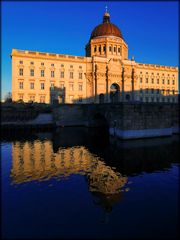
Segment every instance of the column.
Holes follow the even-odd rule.
[[[134,101],[134,66],[132,66],[132,101]]]
[[[97,64],[95,64],[95,68],[94,75],[95,79],[94,77],[95,83],[95,104],[97,101]]]
[[[124,102],[124,66],[122,66],[122,102]]]
[[[108,65],[106,65],[106,102],[108,102],[108,74],[109,68],[108,70]]]

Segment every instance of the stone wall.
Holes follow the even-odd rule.
[[[53,119],[56,126],[62,126],[60,127],[69,126],[86,126],[87,124],[87,105],[73,104],[62,104],[53,108]]]
[[[1,113],[2,125],[8,123],[8,124],[13,122],[17,124],[21,123],[25,125],[30,124],[50,124],[55,127],[76,126],[84,126],[91,127],[108,126],[110,135],[120,138],[125,139],[143,138],[152,137],[169,136],[175,133],[179,133],[179,105],[175,103],[174,104],[162,103],[116,103],[112,104],[62,104],[55,106],[44,107],[40,106],[8,106],[2,108]]]
[[[178,104],[156,103],[120,103],[116,104],[105,104],[67,105],[62,105],[54,108],[53,112],[54,120],[57,126],[81,126],[96,127],[101,125],[106,121],[109,128],[110,135],[112,135],[124,139],[143,138],[150,137],[169,136],[175,133],[179,133],[179,125]]]

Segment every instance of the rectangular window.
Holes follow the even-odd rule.
[[[79,84],[79,91],[82,91],[83,89],[83,85],[81,84]]]
[[[168,78],[167,82],[168,86],[170,84],[170,80]]]
[[[43,96],[40,96],[40,103],[45,103],[45,96],[41,95]]]
[[[73,72],[70,72],[70,79],[73,79]]]
[[[154,82],[154,79],[152,77],[151,81],[153,85]]]
[[[54,66],[54,64],[51,64],[51,66]]]
[[[141,79],[140,77],[140,83],[144,82],[143,81],[142,77]]]
[[[44,64],[45,63],[41,62],[41,66],[44,66]]]
[[[64,67],[64,64],[61,64],[61,67]]]
[[[101,47],[99,45],[99,52],[101,52]]]
[[[94,48],[94,52],[96,52],[96,45]]]
[[[34,76],[34,69],[30,69],[30,76]]]
[[[54,83],[52,81],[50,84],[50,88],[53,89],[54,89]]]
[[[107,47],[103,46],[103,51],[106,52],[106,48]]]
[[[23,89],[23,82],[19,82],[19,89]]]
[[[111,52],[112,51],[112,47],[110,45],[109,47],[109,51]]]
[[[79,66],[79,69],[82,69],[82,66]]]
[[[19,75],[22,76],[23,76],[23,68],[20,68],[19,71]]]
[[[41,90],[44,90],[45,89],[45,85],[46,84],[42,83],[39,85],[41,86]]]
[[[70,100],[70,102],[73,102],[74,97],[73,96],[69,96]]]
[[[63,89],[64,89],[64,84],[60,84],[60,88]]]
[[[54,75],[54,71],[51,71],[51,76],[53,79]]]
[[[63,78],[64,78],[64,71],[61,71],[60,73],[60,77]]]
[[[162,84],[164,84],[164,79],[162,79]]]
[[[41,77],[44,77],[44,70],[41,70]]]
[[[175,95],[175,90],[172,90],[172,94]]]
[[[148,83],[148,78],[146,78],[146,83]]]
[[[70,68],[73,68],[73,65],[70,65]]]
[[[154,93],[154,89],[151,89],[151,93],[153,94]]]
[[[23,100],[23,94],[19,94],[19,100]]]
[[[168,96],[170,94],[170,90],[168,88],[167,92]]]
[[[34,95],[30,95],[29,100],[33,102],[35,101],[35,96]]]
[[[69,88],[71,92],[72,91],[74,90],[74,85],[73,84],[69,84]]]
[[[175,80],[172,80],[172,84],[175,85]]]
[[[79,79],[82,79],[82,73],[79,73]]]
[[[83,97],[79,96],[79,102],[82,102],[82,98]]]
[[[32,81],[30,84],[30,89],[34,89],[34,83]]]
[[[30,62],[31,65],[34,65],[34,62]]]
[[[21,64],[23,64],[23,61],[18,62]]]
[[[116,47],[114,47],[114,52],[116,52]]]
[[[120,53],[120,48],[118,48],[118,53]]]

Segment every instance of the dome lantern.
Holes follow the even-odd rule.
[[[103,23],[102,23],[95,27],[91,34],[90,40],[95,38],[103,36],[103,37],[106,36],[113,36],[118,37],[123,39],[122,33],[121,32],[119,28],[114,24],[110,22],[110,15],[107,11],[107,8],[106,11],[103,16]]]

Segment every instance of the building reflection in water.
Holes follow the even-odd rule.
[[[123,176],[110,167],[105,164],[100,158],[93,154],[89,152],[87,148],[83,146],[79,146],[69,147],[65,148],[59,147],[58,151],[54,152],[53,149],[52,142],[48,140],[40,141],[36,140],[34,141],[29,141],[23,142],[17,141],[13,143],[12,149],[12,153],[13,161],[11,173],[12,183],[17,184],[36,180],[39,181],[47,180],[53,177],[60,179],[71,175],[72,174],[79,174],[86,175],[89,188],[89,191],[97,195],[102,194],[104,196],[108,195],[108,196],[120,193],[122,189],[127,182],[127,177]]]
[[[11,174],[12,184],[18,184],[35,181],[43,181],[55,178],[61,181],[73,174],[78,174],[85,175],[89,191],[91,192],[94,204],[103,208],[104,212],[103,222],[107,222],[109,213],[112,211],[114,205],[120,202],[125,191],[129,190],[129,184],[127,176],[129,177],[140,174],[144,172],[149,173],[160,171],[166,171],[171,168],[171,163],[179,161],[178,141],[176,137],[150,140],[141,140],[124,142],[118,141],[109,141],[108,137],[103,135],[100,131],[90,131],[90,133],[85,129],[79,129],[63,128],[53,134],[49,135],[41,134],[32,139],[26,140],[15,140],[12,145],[12,165]]]

